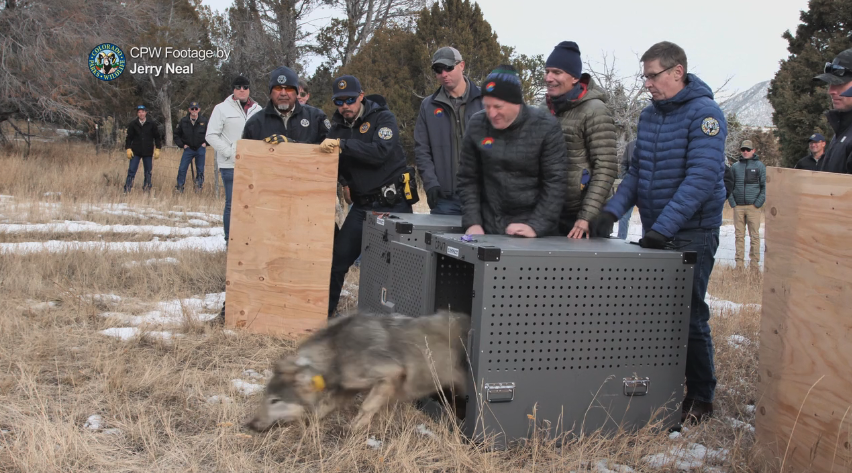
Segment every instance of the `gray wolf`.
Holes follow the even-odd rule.
[[[263,401],[247,425],[252,430],[265,431],[278,422],[287,422],[304,418],[314,412],[319,420],[352,399],[355,394],[367,392],[353,425],[356,429],[367,426],[375,413],[390,401],[412,401],[446,389],[455,389],[456,393],[463,394],[468,371],[464,347],[470,324],[469,315],[440,312],[433,316],[409,317],[400,315],[380,316],[360,313],[332,320],[329,325],[307,338],[294,353],[274,364],[274,373],[267,386]]]

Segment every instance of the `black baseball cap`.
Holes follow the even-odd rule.
[[[809,142],[815,142],[826,141],[825,137],[821,134],[819,133],[815,133],[809,137]],[[849,89],[852,90],[852,88]]]
[[[334,80],[332,85],[333,91],[332,99],[335,99],[343,97],[356,97],[360,95],[362,91],[361,85],[358,79],[351,75],[344,75]]]
[[[824,70],[823,74],[815,76],[814,81],[818,80],[833,85],[841,85],[852,81],[852,47],[837,55],[832,62],[825,64]]]

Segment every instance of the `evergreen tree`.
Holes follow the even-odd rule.
[[[826,62],[830,62],[839,52],[852,47],[852,32],[849,21],[852,16],[852,0],[809,0],[808,11],[803,11],[800,16],[802,22],[797,28],[794,36],[789,30],[782,35],[788,42],[789,57],[781,62],[780,68],[770,85],[768,98],[774,109],[773,120],[777,128],[776,134],[779,138],[784,166],[791,167],[807,152],[808,138],[813,132],[820,132],[829,137],[833,132],[824,117],[824,112],[832,108],[824,83],[813,81],[813,77],[821,73]]]

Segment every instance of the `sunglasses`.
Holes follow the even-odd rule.
[[[249,86],[245,85],[239,86],[241,85],[236,85],[238,86],[234,86],[234,90],[249,90]]]
[[[301,97],[306,97],[310,94],[309,93],[302,91],[303,92],[299,92],[298,96]]]
[[[298,90],[294,87],[292,87],[281,85],[277,85],[273,87],[273,90],[279,91],[290,90],[294,91]]]
[[[193,111],[197,111],[200,109],[198,108],[191,108],[188,110]]]
[[[448,66],[443,64],[436,64],[432,66],[432,70],[437,74],[440,74],[446,71],[446,72],[450,72],[454,70],[455,69],[455,65]]]
[[[748,148],[741,148],[740,150],[741,152],[752,151],[752,149]]]
[[[339,107],[345,105],[343,104],[350,105],[351,105],[355,103],[358,99],[357,95],[356,97],[351,97],[344,99],[346,100],[340,99],[333,99],[333,103],[337,106]]]
[[[840,77],[842,77],[848,74],[852,73],[852,70],[836,64],[830,62],[825,64],[824,73],[831,74]]]

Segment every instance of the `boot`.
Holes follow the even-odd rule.
[[[197,176],[195,184],[195,191],[196,193],[200,193],[202,191],[203,187],[204,179],[204,174],[200,172]]]
[[[688,398],[685,398],[683,404],[682,409],[681,424],[692,423],[700,423],[707,420],[713,416],[714,408],[713,403],[709,403]]]
[[[182,186],[176,186],[175,191],[176,193],[183,194],[184,192],[184,187]]]
[[[146,172],[144,176],[143,191],[148,192],[150,192],[152,185],[152,173],[150,172]]]
[[[123,189],[125,195],[131,192],[133,186],[133,182],[134,180],[132,177],[128,176],[126,180],[126,182]]]

